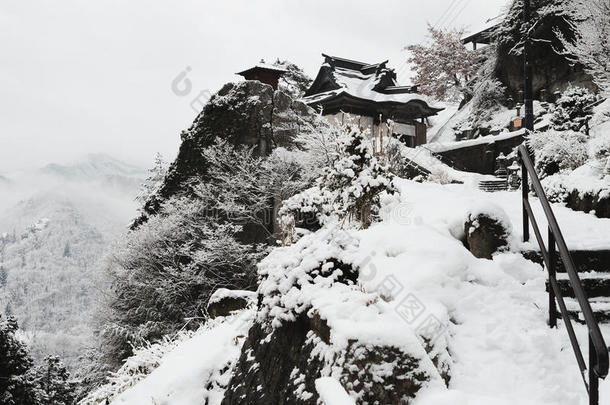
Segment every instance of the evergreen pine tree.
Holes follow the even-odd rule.
[[[591,116],[590,106],[596,101],[596,96],[588,90],[581,87],[569,86],[556,103],[556,107],[553,113],[552,122],[554,128],[563,131],[568,130],[581,131]]]
[[[63,257],[70,257],[71,255],[71,250],[70,243],[71,242],[67,241],[64,247]]]
[[[8,274],[7,269],[0,265],[0,288],[6,286],[8,277]]]
[[[49,405],[69,405],[74,403],[75,399],[75,383],[70,380],[70,376],[66,368],[57,356],[49,356],[44,359],[43,363],[36,368],[34,373],[35,377],[35,381],[39,388],[41,398],[44,404]]]
[[[296,218],[312,213],[316,214],[320,222],[324,223],[336,215],[339,219],[357,222],[364,228],[368,228],[376,218],[380,208],[380,194],[385,191],[393,195],[396,190],[393,184],[394,176],[386,165],[382,164],[374,154],[371,146],[371,142],[362,129],[355,129],[349,126],[339,128],[343,133],[334,140],[336,153],[328,162],[324,168],[320,177],[316,179],[314,186],[286,200],[280,210],[280,216],[291,215]]]
[[[0,315],[0,403],[4,405],[36,405],[41,403],[39,392],[31,372],[33,362],[27,351],[26,346],[14,335],[18,329],[17,321],[11,316],[4,320]]]

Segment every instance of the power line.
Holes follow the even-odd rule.
[[[450,4],[441,15],[434,25],[434,27],[438,26],[441,21],[458,0],[452,0],[452,2]]]
[[[448,7],[445,10],[434,25],[433,28],[436,28],[439,24],[445,17],[450,16],[452,11],[455,11],[453,6],[458,6],[460,2],[464,1],[462,0],[452,0]],[[402,74],[407,66],[408,66],[408,61],[406,61],[395,71],[397,72],[397,76]]]
[[[446,22],[450,17],[452,19],[443,27],[447,28],[463,13],[469,4],[470,4],[471,0],[452,0],[441,16],[437,21],[433,27],[436,28],[444,21]],[[397,76],[403,74],[406,69],[408,65],[408,61],[406,61],[396,70]]]
[[[457,1],[446,15],[438,22],[437,27],[444,26],[448,25],[445,23],[454,17],[454,16],[457,11],[459,14],[460,7],[463,3],[464,0],[457,0]]]
[[[467,0],[463,7],[462,8],[449,23],[446,27],[452,26],[450,25],[460,16],[469,4],[471,1],[472,0]]]

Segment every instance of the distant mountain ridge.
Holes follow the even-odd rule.
[[[0,193],[3,197],[0,209],[0,271],[7,276],[5,284],[0,286],[0,313],[11,313],[16,315],[34,356],[38,359],[50,354],[58,354],[74,370],[77,360],[92,343],[92,320],[99,298],[101,262],[111,243],[128,229],[129,222],[136,216],[137,204],[134,200],[147,176],[147,171],[104,154],[90,154],[73,164],[49,164],[43,167],[9,174],[10,178],[0,176]]]
[[[17,317],[34,356],[38,359],[50,354],[60,355],[68,365],[74,366],[78,356],[90,340],[92,315],[97,299],[96,286],[99,282],[97,264],[111,238],[103,234],[80,213],[77,206],[66,200],[46,195],[30,199],[6,213],[21,218],[22,226],[5,227],[0,217],[0,266],[7,277],[5,285],[0,287],[0,311]]]
[[[85,159],[76,163],[69,165],[64,165],[52,163],[45,166],[41,169],[42,173],[56,175],[71,180],[92,180],[117,177],[137,178],[141,178],[146,175],[146,170],[124,162],[105,154],[98,153],[96,154],[90,154],[86,155]]]

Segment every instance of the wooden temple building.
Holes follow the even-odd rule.
[[[494,40],[494,38],[497,28],[502,22],[506,15],[503,14],[498,16],[491,18],[482,23],[480,26],[476,27],[467,34],[464,35],[461,39],[465,45],[472,44],[472,49],[477,50],[479,44],[486,45],[491,44]]]
[[[372,64],[331,56],[323,54],[324,61],[314,81],[305,94],[303,101],[330,119],[345,122],[346,119],[357,120],[360,127],[369,128],[372,135],[383,131],[380,124],[387,130],[391,127],[391,136],[401,139],[408,146],[413,147],[427,143],[427,131],[426,118],[437,114],[443,108],[436,108],[430,105],[426,97],[417,93],[417,86],[397,86],[395,71],[387,67],[388,61]],[[388,119],[392,124],[387,126]]]
[[[279,78],[288,71],[285,70],[274,65],[266,64],[263,59],[258,64],[251,68],[235,74],[242,76],[247,80],[256,80],[261,82],[272,86],[274,90],[278,89]]]

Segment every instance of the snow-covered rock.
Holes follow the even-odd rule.
[[[415,405],[458,404],[506,405],[512,403],[533,405],[563,405],[586,404],[586,396],[565,328],[548,329],[544,272],[538,264],[525,260],[519,251],[535,249],[535,242],[520,243],[521,204],[519,192],[484,193],[467,184],[445,185],[399,180],[400,200],[384,200],[382,221],[365,230],[347,230],[328,226],[307,235],[291,246],[276,248],[260,265],[260,304],[250,328],[234,329],[222,339],[247,335],[242,346],[231,347],[231,372],[221,373],[226,383],[212,396],[205,397],[207,377],[229,360],[202,355],[205,350],[218,353],[203,337],[184,347],[184,371],[170,357],[160,362],[158,377],[154,372],[120,397],[138,401],[154,400],[168,404],[207,404],[272,404],[278,396],[290,403],[310,404],[319,400],[326,405],[349,403],[411,403]],[[476,259],[462,244],[464,217],[484,212],[504,223],[509,234],[509,250],[495,254],[491,260]],[[552,204],[570,248],[610,248],[610,221]],[[532,205],[542,227],[546,227],[540,207],[532,196]],[[177,390],[193,399],[198,392],[198,402],[181,402]],[[586,342],[586,328],[575,325],[580,341]],[[610,393],[610,384],[602,382],[602,399]],[[234,328],[233,323],[221,328]]]

